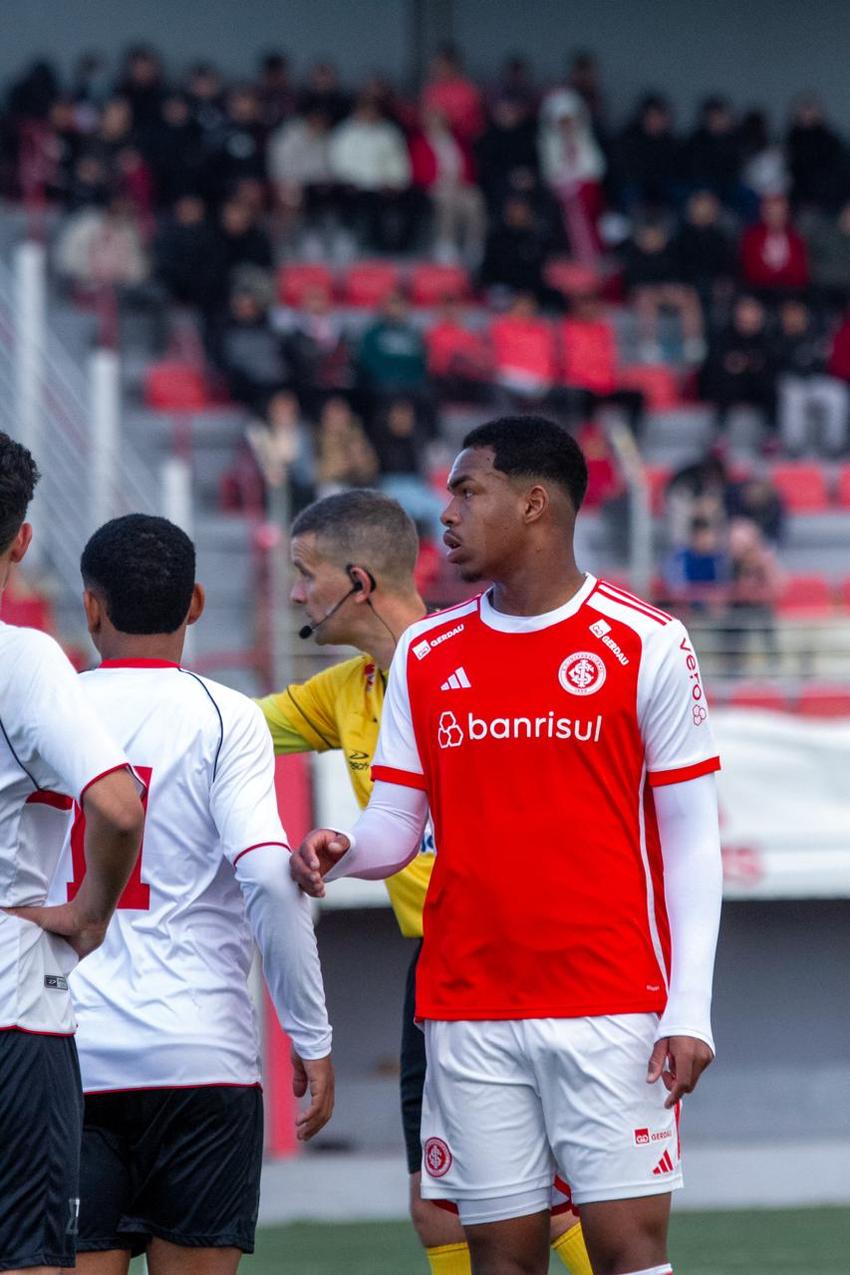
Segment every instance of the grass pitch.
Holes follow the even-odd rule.
[[[808,1210],[689,1213],[674,1215],[671,1230],[671,1258],[676,1275],[847,1275],[850,1270],[850,1209],[829,1208]],[[239,1275],[427,1275],[427,1266],[408,1223],[322,1224],[302,1223],[263,1229],[258,1235],[256,1255],[243,1260]],[[554,1260],[550,1271],[564,1275],[564,1268]]]

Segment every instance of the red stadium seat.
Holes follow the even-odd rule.
[[[833,595],[829,581],[823,576],[816,574],[798,574],[788,576],[783,590],[778,601],[778,610],[781,615],[816,618],[830,614],[834,608]]]
[[[661,516],[664,511],[664,499],[666,488],[673,470],[668,466],[658,465],[647,465],[646,470],[646,475],[649,487],[650,509],[653,516]]]
[[[840,583],[838,590],[838,595],[839,605],[844,609],[850,611],[850,575]]]
[[[837,482],[836,497],[837,503],[840,508],[846,509],[850,509],[850,463],[845,463],[839,469]]]
[[[292,263],[281,267],[277,273],[278,294],[280,301],[286,306],[297,308],[301,306],[307,293],[315,289],[321,289],[331,296],[334,290],[334,279],[331,270],[325,265],[318,263]]]
[[[164,361],[149,367],[145,380],[144,398],[148,406],[157,411],[191,412],[202,410],[211,403],[202,371],[193,365],[174,361]]]
[[[764,682],[743,683],[735,687],[729,696],[727,701],[728,707],[741,708],[748,708],[781,712],[789,712],[791,707],[787,695],[782,689],[770,683]]]
[[[597,293],[601,289],[602,281],[598,273],[592,268],[567,258],[552,258],[544,266],[544,280],[549,287],[561,292],[567,297]]]
[[[350,267],[345,278],[343,300],[351,307],[376,308],[382,304],[388,296],[400,287],[400,274],[398,267],[389,262],[376,261],[358,263]]]
[[[850,685],[836,685],[838,686],[810,684],[801,690],[798,699],[798,711],[807,717],[850,718]]]
[[[7,590],[3,593],[0,615],[4,623],[12,626],[32,628],[48,632],[53,631],[52,612],[49,602],[43,597],[38,595],[17,596]]]
[[[659,411],[671,410],[681,405],[682,399],[676,377],[670,369],[663,365],[651,365],[637,364],[621,368],[618,377],[619,384],[623,388],[642,391],[645,396],[647,406],[650,410]]]
[[[773,466],[771,473],[772,480],[779,491],[789,511],[796,513],[805,513],[822,512],[828,509],[830,501],[826,478],[823,468],[816,463],[792,462]]]
[[[410,278],[410,296],[414,305],[428,307],[436,306],[446,300],[460,300],[469,296],[470,286],[467,273],[461,266],[421,263],[413,268]]]

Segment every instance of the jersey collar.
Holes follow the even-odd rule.
[[[597,582],[596,577],[586,573],[584,582],[576,593],[560,607],[544,614],[528,616],[510,615],[497,611],[491,604],[488,591],[482,594],[480,600],[480,618],[486,626],[498,631],[508,633],[525,633],[537,631],[556,625],[576,614],[595,588]]]
[[[104,659],[98,667],[102,668],[180,668],[180,664],[172,661],[157,659],[136,658],[138,659]]]

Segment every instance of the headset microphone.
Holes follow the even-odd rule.
[[[354,564],[348,564],[345,569],[352,582],[352,586],[325,614],[322,618],[314,623],[305,624],[298,632],[298,638],[303,639],[309,639],[327,620],[331,618],[352,595],[362,591],[364,587],[363,582],[354,575]],[[376,582],[371,572],[363,568],[366,573],[372,587],[376,589]]]

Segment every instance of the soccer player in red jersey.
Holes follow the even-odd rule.
[[[444,521],[449,555],[466,580],[493,580],[486,593],[407,629],[393,659],[375,761],[373,798],[350,836],[326,829],[312,833],[292,859],[293,873],[306,892],[321,896],[325,876],[385,877],[413,857],[430,803],[439,852],[427,897],[416,1009],[425,1029],[428,1065],[422,1115],[423,1195],[457,1202],[477,1275],[543,1275],[547,1268],[548,1204],[553,1169],[570,1183],[595,1275],[672,1275],[666,1247],[671,1191],[681,1185],[678,1106],[714,1056],[709,1004],[721,898],[721,869],[714,771],[719,768],[697,659],[681,622],[639,599],[580,571],[573,557],[573,529],[588,477],[581,450],[565,431],[540,417],[507,417],[472,431],[451,470]]]

